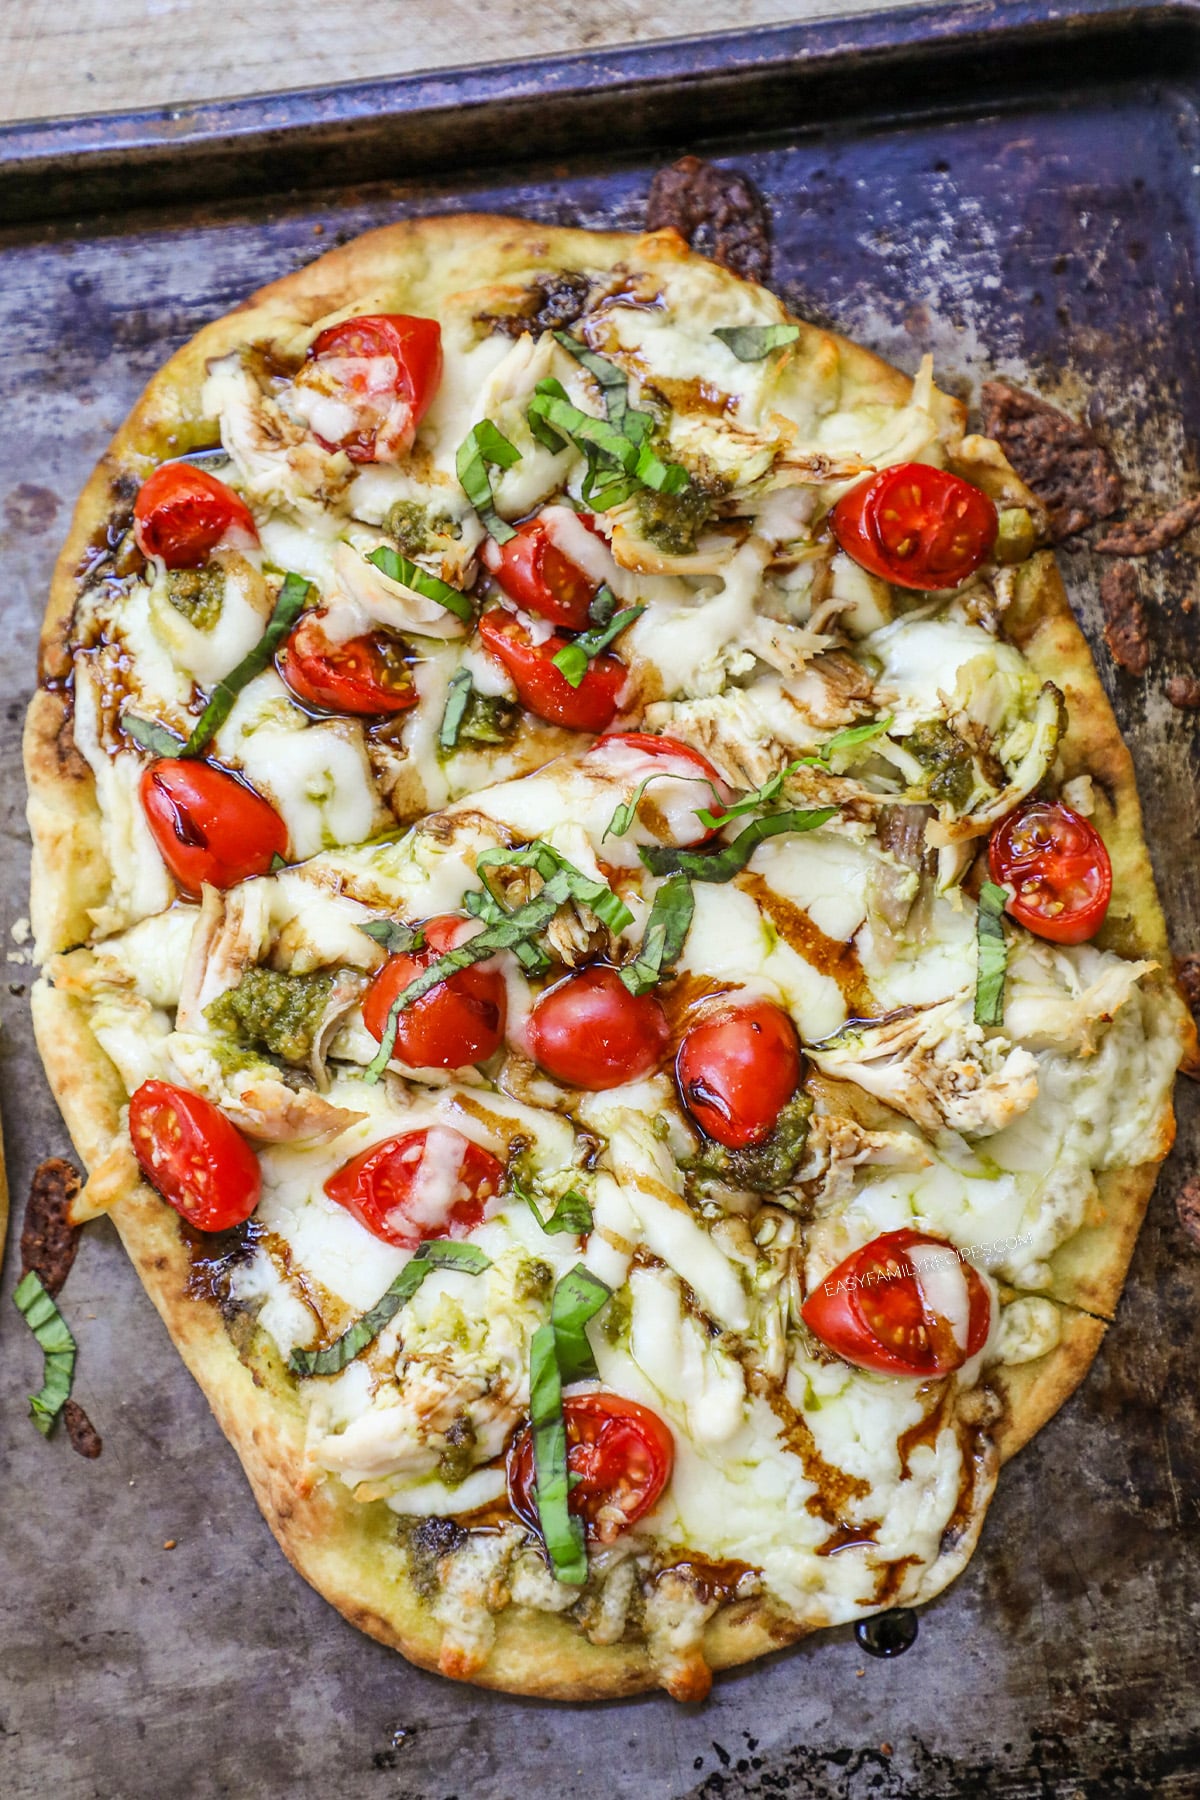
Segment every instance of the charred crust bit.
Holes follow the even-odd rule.
[[[694,248],[746,280],[766,282],[770,266],[769,224],[765,203],[748,177],[738,171],[721,168],[690,154],[654,176],[647,201],[646,228],[651,231],[674,227]]]
[[[1141,557],[1162,549],[1183,535],[1200,517],[1200,494],[1178,502],[1156,518],[1126,520],[1118,524],[1095,542],[1094,547],[1100,554]]]
[[[1192,675],[1177,675],[1169,678],[1165,684],[1165,693],[1171,704],[1181,710],[1194,710],[1200,708],[1200,678]]]
[[[519,305],[511,312],[479,315],[478,323],[500,333],[516,338],[528,333],[536,338],[550,330],[565,328],[573,324],[587,311],[591,287],[591,279],[579,272],[563,271],[537,275],[525,292]]]
[[[1179,1222],[1184,1232],[1194,1247],[1200,1250],[1200,1177],[1192,1177],[1178,1192],[1175,1203]]]
[[[54,750],[59,777],[65,782],[89,782],[92,778],[92,771],[76,745],[73,728],[73,701],[69,694],[58,695],[61,705],[62,717],[54,738]]]
[[[427,1601],[435,1600],[441,1589],[439,1565],[443,1558],[458,1550],[468,1537],[469,1533],[452,1519],[434,1516],[415,1521],[401,1520],[398,1529],[399,1538],[406,1551],[410,1578],[416,1591]]]
[[[981,394],[984,433],[999,442],[1016,471],[1048,511],[1052,540],[1058,543],[1082,531],[1098,519],[1110,517],[1123,503],[1123,481],[1107,449],[1099,443],[1091,429],[1044,401],[1002,380],[984,383]]]
[[[82,1406],[72,1398],[64,1403],[63,1413],[64,1421],[71,1446],[80,1455],[89,1459],[97,1459],[102,1451],[102,1440]]]
[[[1104,639],[1115,662],[1133,675],[1142,676],[1149,666],[1151,655],[1145,611],[1139,596],[1137,573],[1130,562],[1118,562],[1105,571],[1099,586],[1099,596],[1105,620]]]
[[[25,1209],[20,1244],[23,1274],[35,1270],[51,1297],[60,1291],[68,1276],[77,1252],[80,1228],[68,1222],[68,1208],[81,1186],[80,1177],[74,1168],[62,1158],[49,1158],[35,1169]]]

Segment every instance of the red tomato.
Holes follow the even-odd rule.
[[[675,768],[662,767],[661,777],[648,792],[656,806],[665,814],[672,828],[672,843],[689,846],[708,842],[719,834],[720,826],[705,830],[694,816],[699,809],[706,809],[720,816],[733,794],[706,756],[694,748],[672,737],[641,732],[608,733],[589,748],[589,756],[622,750],[630,754],[631,793],[645,777],[658,775],[653,762],[674,763]],[[680,777],[678,793],[674,794],[664,778],[675,773]],[[633,757],[653,759],[648,766],[639,767]],[[704,786],[689,778],[695,775],[703,777]]]
[[[307,364],[296,377],[296,384],[330,397],[331,430],[319,431],[323,410],[317,401],[311,408],[314,434],[329,449],[342,449],[356,462],[394,461],[407,452],[440,383],[443,367],[440,327],[434,320],[406,315],[382,314],[350,318],[321,332],[309,348]],[[347,408],[352,417],[339,431],[339,417]]]
[[[198,894],[203,883],[224,889],[267,871],[276,855],[285,856],[289,845],[285,823],[269,802],[228,772],[209,763],[181,759],[157,759],[140,776],[140,797],[153,837],[174,879],[188,892]]]
[[[613,967],[595,964],[572,973],[543,994],[532,1009],[527,1030],[531,1052],[538,1065],[557,1080],[573,1086],[602,1090],[625,1084],[653,1071],[660,1063],[669,1045],[669,1026],[661,1003],[651,994],[631,995]]]
[[[488,1200],[501,1190],[505,1167],[495,1156],[450,1127],[434,1126],[386,1139],[347,1162],[324,1183],[325,1194],[352,1214],[363,1226],[385,1242],[412,1249],[426,1239],[442,1237],[463,1238],[483,1220]]]
[[[515,683],[521,703],[538,718],[576,730],[597,733],[603,731],[615,716],[627,672],[624,663],[606,652],[592,659],[578,689],[572,686],[553,662],[554,654],[566,647],[568,639],[555,635],[536,645],[513,616],[498,608],[481,616],[479,628],[485,647],[505,664]]]
[[[589,607],[600,585],[567,558],[555,544],[544,521],[539,517],[527,521],[506,544],[501,545],[489,537],[483,546],[482,559],[505,593],[521,608],[577,632],[587,628]]]
[[[141,487],[134,505],[134,538],[145,557],[159,557],[168,569],[199,566],[222,541],[243,549],[259,543],[253,517],[243,500],[232,488],[203,469],[182,461],[160,465]]]
[[[393,1057],[408,1066],[418,1068],[462,1068],[488,1059],[503,1041],[506,1021],[506,987],[502,972],[478,964],[455,973],[398,1015]],[[426,947],[418,952],[393,954],[373,979],[363,1001],[363,1022],[378,1042],[383,1039],[392,1002],[419,973],[469,935],[468,922],[452,915],[433,920],[424,927]]]
[[[982,1277],[944,1240],[908,1227],[879,1236],[846,1257],[804,1301],[801,1315],[815,1335],[848,1363],[881,1373],[925,1377],[947,1375],[978,1353],[987,1339],[991,1317],[990,1295]],[[938,1304],[938,1294],[957,1300],[958,1330]],[[937,1279],[924,1266],[931,1258],[938,1270]]]
[[[290,635],[281,658],[281,674],[301,703],[320,710],[361,715],[394,714],[415,705],[418,695],[411,675],[402,658],[399,641],[383,630],[334,644],[325,636],[320,612],[305,613]]]
[[[675,1447],[669,1427],[650,1409],[605,1391],[567,1398],[563,1404],[568,1447],[568,1470],[576,1478],[568,1499],[569,1510],[582,1518],[587,1536],[610,1543],[652,1509],[671,1477]],[[534,1532],[539,1530],[535,1493],[535,1472],[532,1431],[528,1426],[513,1441],[508,1460],[508,1490],[512,1509]]]
[[[756,1000],[728,1007],[694,1026],[682,1040],[675,1068],[683,1103],[705,1134],[729,1149],[758,1145],[770,1134],[784,1105],[793,1096],[801,1075],[801,1058],[795,1029],[788,1014],[770,1001]]]
[[[1015,890],[1006,910],[1020,923],[1039,936],[1058,943],[1076,944],[1094,937],[1104,921],[1112,893],[1112,867],[1104,841],[1088,821],[1061,804],[1035,801],[1025,803],[992,830],[988,848],[989,871],[994,882]]]
[[[208,1232],[226,1230],[247,1220],[254,1211],[261,1193],[261,1170],[255,1153],[224,1113],[202,1096],[159,1080],[147,1080],[134,1092],[129,1105],[129,1132],[135,1156],[146,1180],[195,1228]]]
[[[926,590],[956,588],[988,557],[998,534],[998,514],[991,500],[978,489],[956,475],[918,462],[891,466],[853,487],[837,504],[831,516],[832,531],[842,549],[869,572],[902,587]]]

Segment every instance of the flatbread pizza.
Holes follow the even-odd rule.
[[[1039,503],[923,364],[912,380],[661,231],[639,237],[464,215],[397,224],[336,249],[201,331],[151,382],[87,487],[56,573],[27,733],[39,1048],[88,1176],[74,1216],[109,1213],[293,1564],[354,1623],[430,1669],[514,1692],[587,1700],[658,1686],[696,1700],[719,1670],[832,1624],[933,1597],[973,1552],[999,1468],[1073,1392],[1111,1319],[1148,1195],[1172,1137],[1171,1084],[1192,1029],[1174,987],[1129,758],[1062,589]]]

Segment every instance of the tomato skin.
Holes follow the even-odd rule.
[[[755,1146],[769,1136],[784,1105],[792,1096],[800,1080],[802,1064],[796,1030],[788,1014],[768,1000],[755,1000],[725,1008],[694,1026],[682,1039],[676,1062],[677,1081],[685,1108],[706,1135],[729,1149]]]
[[[1026,802],[991,831],[988,848],[989,871],[994,882],[1011,886],[1015,890],[1006,907],[1011,916],[1039,937],[1062,944],[1079,944],[1097,935],[1106,915],[1112,892],[1112,866],[1104,841],[1089,822],[1060,803]]]
[[[536,1064],[564,1084],[601,1091],[619,1086],[652,1072],[661,1062],[670,1041],[669,1024],[661,1004],[652,994],[632,995],[622,982],[615,967],[595,964],[568,975],[540,997],[530,1013],[527,1038]]]
[[[588,756],[614,748],[621,748],[654,759],[673,759],[704,778],[713,791],[696,787],[696,809],[706,808],[719,817],[732,797],[732,792],[708,758],[691,746],[669,736],[635,731],[605,734],[589,748]],[[689,821],[684,831],[677,835],[675,842],[688,846],[708,843],[720,834],[721,824],[706,830],[696,821]]]
[[[382,314],[351,317],[322,331],[309,347],[307,365],[296,378],[298,384],[324,387],[319,366],[337,361],[342,398],[357,414],[353,426],[336,440],[316,434],[328,450],[342,449],[355,462],[393,461],[409,451],[418,427],[440,385],[443,369],[440,325],[434,320],[408,315]]]
[[[352,1214],[372,1235],[398,1247],[415,1249],[421,1242],[438,1237],[464,1238],[483,1220],[489,1200],[502,1188],[505,1168],[499,1159],[452,1128],[436,1125],[386,1139],[349,1160],[324,1183],[325,1194]],[[457,1160],[457,1171],[449,1173],[446,1194],[423,1198],[417,1178],[435,1133],[434,1151],[440,1171],[447,1156]]]
[[[515,536],[502,546],[489,537],[482,548],[482,560],[505,593],[521,608],[574,631],[583,631],[589,624],[589,607],[600,585],[566,557],[551,538],[548,528],[539,516],[518,527]]]
[[[199,760],[157,759],[144,770],[139,783],[141,801],[154,840],[172,876],[184,891],[197,895],[204,883],[224,890],[268,870],[275,856],[286,857],[289,836],[283,820],[268,801],[227,771]]]
[[[224,539],[244,548],[258,544],[258,536],[252,515],[242,498],[228,485],[201,468],[184,462],[164,463],[151,474],[140,489],[134,506],[134,537],[144,556],[159,558],[169,570],[200,566]]]
[[[945,1240],[909,1227],[879,1236],[846,1257],[806,1299],[801,1309],[806,1324],[823,1343],[851,1365],[879,1373],[924,1378],[949,1374],[977,1354],[986,1341],[991,1323],[991,1298],[982,1277],[967,1261],[959,1262],[968,1292],[967,1343],[959,1346],[947,1320],[928,1305],[912,1257],[912,1251],[927,1248],[958,1260],[953,1247]]]
[[[611,1393],[600,1391],[566,1398],[563,1403],[568,1447],[567,1457],[569,1473],[579,1476],[568,1497],[569,1511],[582,1518],[587,1537],[610,1543],[652,1509],[672,1476],[674,1460],[674,1441],[669,1427],[651,1409]],[[535,1496],[535,1470],[532,1430],[527,1426],[514,1440],[508,1459],[508,1489],[511,1508],[532,1531],[540,1531]]]
[[[440,983],[398,1016],[393,1058],[411,1067],[456,1069],[487,1060],[503,1043],[506,1021],[506,987],[502,972],[479,964],[460,971]],[[467,920],[446,915],[424,925],[426,947],[418,952],[393,954],[371,982],[363,1001],[363,1022],[374,1037],[382,1042],[391,1005],[404,988],[424,969],[470,934]]]
[[[597,733],[604,731],[617,713],[619,699],[627,674],[626,665],[606,652],[592,659],[578,689],[572,686],[552,662],[556,653],[566,647],[568,640],[556,634],[540,644],[535,644],[516,619],[500,609],[483,614],[478,625],[485,648],[504,663],[515,683],[524,708],[543,720],[576,730]]]
[[[994,546],[1000,523],[995,506],[985,494],[956,475],[918,462],[890,466],[855,486],[840,499],[831,515],[831,527],[840,547],[866,570],[897,586],[925,591],[956,588],[985,561]]]
[[[397,641],[380,631],[333,644],[325,635],[320,612],[305,613],[288,638],[280,660],[280,674],[302,704],[323,711],[366,716],[394,714],[412,707],[419,697],[407,669],[391,653]]]
[[[243,1222],[253,1214],[261,1194],[261,1168],[253,1150],[225,1114],[203,1096],[158,1080],[147,1080],[134,1092],[129,1105],[129,1132],[134,1153],[145,1179],[192,1225],[203,1232],[223,1231]]]

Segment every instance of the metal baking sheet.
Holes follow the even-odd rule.
[[[19,738],[46,584],[75,494],[139,389],[170,350],[253,288],[360,230],[408,214],[480,207],[587,225],[637,225],[653,168],[690,149],[749,171],[770,203],[777,288],[805,315],[833,322],[908,369],[931,347],[942,378],[968,395],[996,369],[1105,422],[1138,503],[1195,490],[1200,403],[1195,284],[1200,207],[1200,11],[1193,4],[1116,6],[1093,0],[1062,16],[1052,4],[949,7],[167,113],[12,127],[0,132],[0,538],[9,697],[0,710],[5,981],[0,1080],[17,1217],[32,1167],[69,1146],[34,1053],[27,1014],[26,853]],[[24,1413],[37,1355],[12,1308],[13,1241],[1,1304],[0,1791],[15,1800],[270,1799],[335,1792],[349,1800],[503,1800],[728,1797],[1090,1797],[1200,1795],[1197,1325],[1200,1261],[1175,1224],[1171,1197],[1195,1163],[1199,1107],[1184,1083],[1180,1141],[1153,1201],[1118,1318],[1083,1390],[1007,1471],[969,1572],[923,1615],[916,1647],[891,1663],[866,1657],[845,1628],[719,1682],[705,1708],[680,1709],[660,1694],[590,1710],[512,1700],[430,1677],[351,1630],[285,1564],[258,1515],[239,1469],[105,1223],[89,1228],[63,1302],[81,1343],[78,1393],[105,1439],[98,1463],[40,1439]],[[1200,948],[1195,720],[1170,709],[1160,683],[1195,646],[1196,551],[1184,543],[1144,567],[1157,662],[1143,682],[1099,662],[1134,750],[1160,882],[1179,952]],[[1063,559],[1073,601],[1097,644],[1096,562],[1079,552]]]

